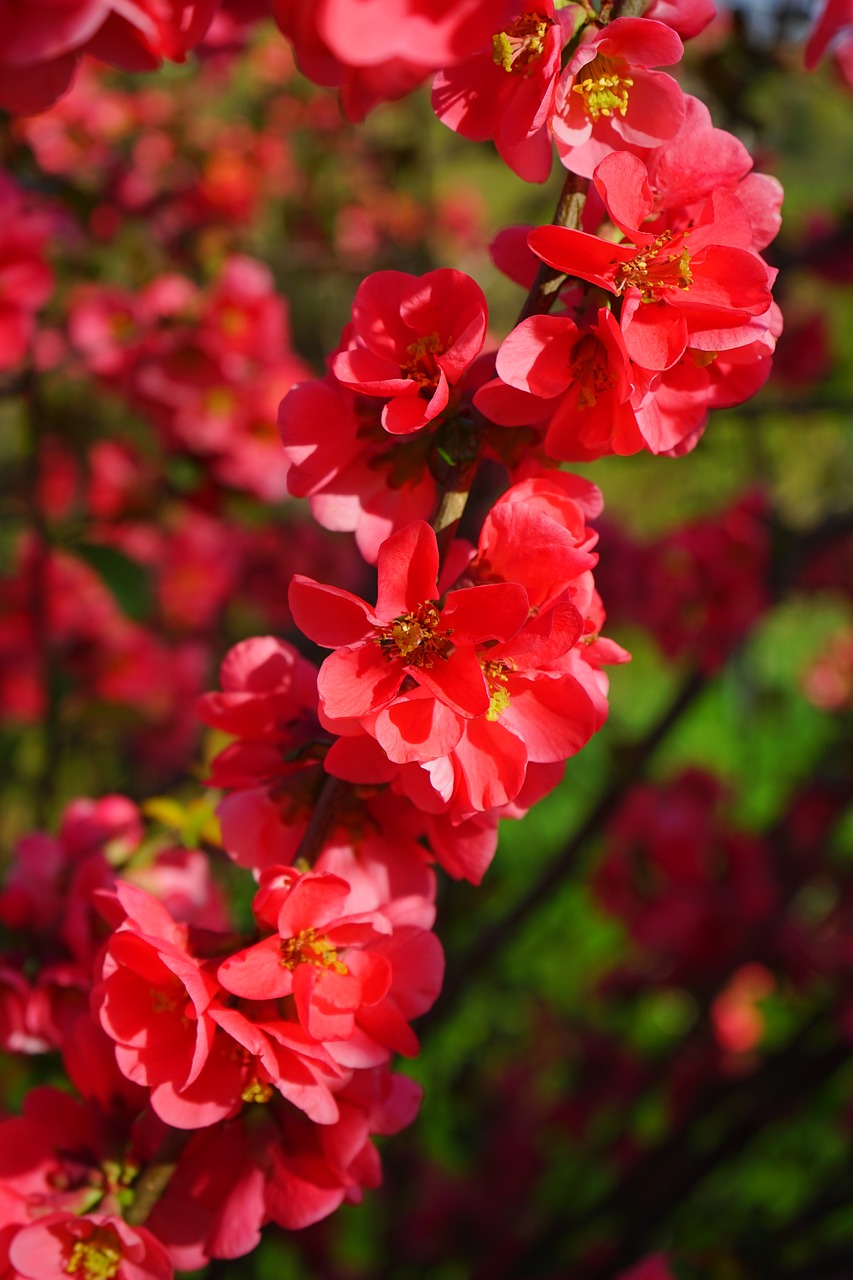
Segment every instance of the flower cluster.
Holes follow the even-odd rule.
[[[26,1159],[3,1173],[5,1242],[9,1265],[29,1277],[30,1258],[105,1254],[142,1268],[132,1275],[171,1276],[172,1265],[193,1270],[213,1256],[234,1256],[254,1248],[264,1221],[298,1228],[318,1219],[380,1178],[370,1134],[392,1132],[409,1122],[418,1104],[419,1089],[387,1069],[391,1054],[418,1051],[409,1021],[430,1007],[441,983],[442,952],[433,932],[435,881],[422,856],[404,873],[387,856],[329,856],[327,869],[304,873],[273,865],[262,875],[255,903],[256,935],[237,935],[201,850],[175,849],[144,830],[139,809],[119,795],[70,805],[57,839],[38,832],[22,840],[0,899],[0,921],[12,940],[0,977],[0,1026],[4,1050],[30,1055],[57,1048],[84,1104],[49,1089],[30,1095],[24,1118],[4,1122],[3,1152],[26,1151]],[[134,1231],[120,1220],[141,1169],[175,1129],[191,1138],[181,1155],[174,1191],[157,1205],[154,1233]],[[223,1168],[223,1178],[210,1185],[210,1168]]]
[[[493,240],[494,263],[529,291],[518,321],[502,342],[490,335],[488,301],[474,277],[456,268],[372,271],[355,290],[349,319],[320,379],[291,349],[287,311],[266,266],[213,236],[216,275],[205,284],[158,264],[142,288],[96,283],[74,290],[38,355],[45,371],[65,359],[156,432],[155,447],[99,441],[80,467],[55,439],[36,463],[45,514],[92,518],[90,557],[141,570],[170,643],[153,641],[82,560],[48,545],[42,517],[2,589],[10,604],[0,701],[26,720],[58,700],[48,678],[51,647],[87,693],[117,706],[144,704],[150,719],[183,744],[192,712],[215,733],[207,784],[217,791],[199,826],[177,821],[184,848],[145,828],[137,807],[120,796],[71,806],[55,839],[39,832],[21,843],[0,900],[0,921],[14,943],[0,974],[0,1038],[11,1053],[59,1052],[79,1100],[49,1087],[29,1095],[23,1116],[1,1121],[0,1162],[0,1269],[13,1280],[60,1275],[158,1280],[254,1249],[267,1222],[294,1230],[317,1222],[382,1178],[373,1139],[413,1120],[421,1091],[390,1064],[419,1050],[411,1023],[434,1005],[443,979],[433,865],[477,885],[495,853],[500,820],[522,817],[608,719],[608,668],[630,656],[603,633],[607,615],[596,585],[601,491],[558,464],[642,451],[679,456],[697,444],[712,408],[739,403],[763,385],[782,326],[763,252],[778,230],[781,188],[669,73],[714,6],[653,2],[644,17],[558,0],[268,0],[70,0],[0,1],[0,105],[22,113],[43,109],[64,92],[84,54],[131,71],[235,46],[267,7],[309,78],[338,89],[351,120],[432,76],[435,114],[467,140],[488,141],[523,180],[544,182],[555,150],[568,179],[554,224],[504,230]],[[656,974],[688,979],[712,947],[722,971],[743,961],[751,929],[770,925],[777,900],[761,841],[714,827],[716,796],[700,777],[672,784],[666,814],[641,791],[619,816],[595,884],[602,903],[622,918]],[[158,124],[171,112],[155,94],[137,109],[84,75],[81,101],[17,128],[45,169],[65,176],[97,154],[113,172],[88,209],[90,227],[108,242],[123,211],[151,212],[157,247],[180,256],[214,208],[239,223],[259,209],[266,169],[280,166],[277,191],[291,190],[289,144],[248,127],[228,133],[218,150],[199,130],[203,172],[186,178]],[[693,527],[635,559],[637,595],[664,566],[669,585],[640,603],[665,652],[713,670],[766,606],[767,531],[749,501],[716,524]],[[45,225],[4,178],[0,191],[0,370],[20,363],[50,288]],[[279,500],[304,497],[325,530],[354,534],[362,565],[277,531],[265,538],[239,517],[241,499]],[[218,627],[234,600],[272,631],[294,628],[296,644],[272,634],[242,640],[226,652],[218,690],[201,693]],[[251,910],[233,919],[209,867],[221,851],[221,875],[254,880]],[[726,991],[718,1021],[730,1029],[762,992],[749,973]],[[668,1260],[655,1254],[623,1278],[667,1277]],[[169,499],[161,528],[145,518],[161,488]],[[640,896],[632,876],[642,856],[652,890]],[[479,520],[463,511],[476,480]],[[280,562],[298,567],[285,596]],[[774,947],[801,944],[779,930]]]

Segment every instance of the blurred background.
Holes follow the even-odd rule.
[[[754,402],[714,416],[694,453],[677,460],[640,455],[576,466],[605,493],[597,580],[608,614],[607,632],[633,652],[633,663],[613,670],[610,723],[567,768],[564,784],[522,822],[503,824],[499,852],[481,888],[442,879],[438,929],[449,959],[445,992],[420,1026],[422,1056],[402,1067],[426,1088],[419,1122],[384,1145],[385,1187],[301,1234],[271,1231],[255,1255],[207,1269],[222,1280],[536,1280],[604,1280],[636,1272],[637,1280],[848,1280],[853,1274],[853,825],[850,814],[853,683],[853,322],[853,115],[842,53],[808,76],[802,68],[803,11],[764,4],[729,10],[688,47],[682,81],[786,188],[783,234],[768,250],[786,323],[770,381]],[[86,67],[72,92],[44,115],[1,122],[0,279],[13,254],[30,268],[21,315],[0,314],[3,326],[27,328],[35,359],[0,366],[0,838],[7,856],[31,829],[53,830],[72,797],[123,792],[187,847],[207,847],[223,882],[246,901],[210,824],[217,797],[200,784],[218,741],[202,732],[192,710],[230,644],[253,633],[294,636],[285,597],[294,570],[361,592],[370,578],[348,535],[325,533],[286,492],[275,412],[292,383],[321,373],[367,272],[457,266],[486,290],[495,346],[515,322],[523,294],[493,266],[486,246],[502,226],[550,221],[563,175],[538,188],[522,184],[491,151],[454,136],[433,117],[426,89],[353,125],[343,121],[333,95],[299,77],[281,35],[263,27],[204,49],[203,62],[135,78]],[[52,1060],[2,1057],[2,1104],[13,1110],[25,1088],[56,1077]]]

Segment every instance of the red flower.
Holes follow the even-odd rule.
[[[503,18],[508,0],[490,0],[485,6],[481,0],[433,0],[426,6],[419,0],[315,0],[318,30],[333,53],[345,64],[357,66],[376,66],[394,58],[406,58],[424,67],[444,66],[466,56],[478,47],[491,30],[494,17]]]
[[[226,990],[245,999],[275,1000],[294,995],[299,1022],[318,1041],[349,1039],[353,1035],[356,1014],[362,1004],[375,1004],[386,996],[392,978],[388,962],[370,956],[370,944],[391,930],[390,924],[378,913],[341,914],[351,889],[345,880],[331,875],[279,871],[264,878],[255,910],[266,923],[272,915],[277,933],[223,961],[217,975]]]
[[[457,385],[482,348],[487,324],[487,305],[480,287],[469,277],[453,269],[440,269],[419,277],[396,271],[381,271],[368,276],[359,287],[353,305],[353,321],[344,334],[344,346],[330,361],[335,378],[354,391],[389,399],[382,413],[382,425],[393,434],[409,433],[426,425],[449,407],[451,388]]]
[[[187,949],[187,929],[175,923],[164,906],[141,890],[120,883],[115,890],[120,908],[128,913],[125,922],[112,936],[105,951],[103,977],[92,995],[103,1027],[116,1043],[116,1056],[120,1069],[130,1079],[151,1088],[169,1082],[180,1088],[197,1079],[210,1053],[216,1027],[210,1009],[219,987]]]
[[[631,362],[615,315],[602,307],[581,330],[569,316],[539,315],[526,318],[508,335],[497,354],[496,367],[500,380],[485,385],[474,399],[478,408],[494,421],[509,426],[524,420],[545,426],[545,450],[554,460],[589,460],[609,453],[632,454],[646,445],[634,405],[648,387],[651,375]]]
[[[308,498],[314,518],[328,530],[353,532],[362,556],[375,564],[381,544],[395,530],[415,519],[429,519],[436,505],[437,484],[428,469],[422,434],[390,437],[380,421],[385,409],[377,398],[355,395],[330,375],[326,379],[302,382],[293,388],[280,403],[279,419],[285,455],[288,461],[287,486],[291,495]]]
[[[515,172],[528,181],[544,181],[550,172],[552,153],[549,125],[553,111],[556,81],[560,71],[560,56],[569,19],[556,16],[553,0],[528,0],[521,9],[516,8],[503,29],[493,34],[486,45],[472,57],[438,72],[433,83],[432,105],[439,118],[454,131],[474,141],[493,139],[502,158]]]
[[[588,27],[589,40],[583,39],[562,76],[558,87],[553,129],[560,161],[573,172],[589,178],[600,160],[613,151],[654,147],[677,134],[684,116],[684,101],[680,87],[671,77],[649,68],[678,62],[684,50],[680,39],[667,25],[644,18],[618,18],[596,33]]]
[[[112,65],[131,71],[153,70],[164,57],[182,62],[187,52],[201,40],[217,6],[219,0],[67,0],[59,5],[53,0],[0,0],[0,75],[3,80],[0,105],[16,112],[29,113],[45,110],[68,88],[81,53],[85,52]]]
[[[368,63],[363,65],[353,42],[351,53],[345,36],[352,31],[353,14],[342,26],[343,48],[339,57],[332,47],[335,42],[335,23],[326,24],[321,0],[269,0],[271,12],[279,27],[292,43],[299,68],[313,83],[339,87],[342,107],[349,120],[361,120],[379,102],[396,100],[412,91],[427,75],[431,67],[412,59],[412,50],[420,46],[416,43],[405,43],[402,56],[375,59],[372,55],[378,44],[368,49]],[[396,36],[388,31],[387,15],[383,13],[379,25],[387,40]],[[366,27],[368,35],[377,24]],[[361,27],[360,14],[355,22]]]
[[[853,26],[853,0],[826,0],[810,35],[805,51],[805,62],[807,69],[812,70],[816,67],[834,38],[842,33],[848,34]]]
[[[673,1280],[673,1273],[668,1263],[666,1256],[662,1254],[657,1254],[647,1258],[642,1262],[628,1271],[620,1274],[616,1280]]]
[[[53,282],[52,272],[44,258],[44,251],[51,229],[51,219],[45,214],[31,207],[21,191],[4,175],[0,173],[0,372],[19,363],[26,354],[33,336],[35,313],[49,297]],[[2,40],[2,12],[0,12],[0,40]],[[0,78],[4,72],[0,61]]]
[[[289,1230],[301,1229],[331,1214],[343,1201],[359,1202],[363,1188],[380,1185],[381,1173],[378,1156],[370,1140],[371,1135],[395,1133],[415,1119],[421,1091],[411,1079],[390,1073],[385,1066],[357,1071],[337,1096],[340,1114],[333,1123],[318,1125],[274,1095],[266,1101],[261,1094],[233,1123],[198,1131],[181,1154],[176,1173],[147,1221],[159,1239],[164,1242],[181,1270],[199,1269],[212,1257],[237,1257],[256,1248],[262,1223],[272,1220]]]
[[[76,1273],[83,1277],[109,1277],[115,1280],[172,1280],[173,1270],[165,1249],[145,1227],[131,1227],[119,1217],[98,1214],[81,1217],[57,1212],[20,1228],[9,1245],[9,1259],[14,1271],[14,1280],[67,1280],[67,1275]]]
[[[290,606],[299,629],[319,644],[337,649],[323,664],[318,680],[322,711],[334,721],[376,717],[371,731],[378,737],[384,729],[407,740],[420,759],[428,759],[447,752],[460,737],[462,720],[487,714],[491,697],[480,659],[488,642],[509,640],[527,620],[529,604],[525,590],[516,584],[504,583],[451,591],[442,606],[437,585],[439,559],[435,534],[424,522],[414,522],[388,539],[380,551],[378,563],[378,597],[375,609],[351,593],[296,575],[290,587]],[[420,691],[417,701],[400,694],[405,680]]]
[[[607,156],[596,168],[594,182],[612,220],[627,238],[619,245],[578,230],[552,226],[535,228],[528,237],[531,248],[549,265],[597,285],[622,299],[621,328],[628,355],[646,370],[666,370],[682,356],[688,345],[713,352],[754,340],[748,329],[751,319],[768,311],[773,273],[748,246],[753,236],[750,223],[741,203],[723,193],[707,201],[699,218],[689,227],[642,228],[653,209],[653,196],[644,163],[630,153],[618,152]]]

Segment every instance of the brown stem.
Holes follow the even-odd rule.
[[[519,322],[531,316],[547,313],[553,305],[560,289],[568,278],[565,273],[542,262],[539,268],[537,276],[519,315]],[[589,188],[589,180],[567,172],[563,187],[551,225],[574,229],[580,229],[583,210]]]
[[[331,775],[327,776],[294,859],[295,863],[302,861],[312,865],[322,850],[324,842],[336,819],[344,800],[349,792],[350,784]]]
[[[487,424],[482,421],[478,425],[479,446],[475,458],[462,465],[446,484],[442,492],[433,526],[437,536],[441,563],[445,559],[467,503],[471,488],[482,458],[482,445]],[[547,313],[555,303],[559,290],[567,279],[567,275],[543,263],[519,313],[517,323],[532,315]],[[578,230],[589,186],[589,180],[567,172],[551,224]]]
[[[451,487],[445,488],[440,500],[438,509],[432,523],[436,535],[441,566],[443,565],[457,530],[466,506],[480,459],[460,470]]]
[[[131,1225],[138,1226],[143,1224],[166,1189],[174,1173],[181,1154],[192,1136],[192,1130],[169,1130],[153,1160],[144,1169],[135,1183],[133,1201],[124,1215],[126,1220]]]

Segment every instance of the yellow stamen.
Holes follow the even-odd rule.
[[[150,993],[152,1009],[154,1013],[175,1012],[178,1007],[178,1001],[161,990],[151,988]]]
[[[620,294],[630,287],[638,287],[645,302],[655,300],[657,290],[676,288],[687,290],[693,282],[689,255],[686,249],[668,254],[663,252],[673,239],[673,233],[667,230],[658,235],[652,245],[641,250],[627,263],[619,267],[615,279],[615,292]],[[682,232],[680,238],[685,239],[690,232]]]
[[[233,391],[226,387],[221,386],[212,388],[204,395],[204,406],[206,411],[214,415],[224,415],[233,411],[236,405],[236,397]]]
[[[571,354],[571,370],[573,379],[578,386],[577,409],[585,409],[593,407],[599,397],[612,389],[615,384],[615,379],[608,366],[607,353],[603,345],[593,334],[587,333],[582,336],[575,345]]]
[[[273,1095],[274,1090],[270,1084],[261,1082],[255,1078],[244,1088],[240,1096],[244,1102],[263,1104],[267,1103]]]
[[[122,1255],[121,1241],[112,1227],[106,1226],[95,1228],[86,1240],[79,1240],[75,1242],[65,1268],[67,1275],[79,1275],[79,1280],[112,1280],[118,1273]]]
[[[388,660],[401,657],[410,665],[427,668],[433,667],[436,657],[447,659],[451,646],[451,628],[439,632],[440,614],[435,602],[427,601],[417,606],[415,611],[398,616],[388,625],[380,629],[378,635],[373,638]]]
[[[507,30],[493,35],[493,60],[497,66],[502,67],[507,73],[532,75],[533,65],[541,56],[544,51],[544,41],[548,28],[554,23],[550,20],[532,12],[523,12]]]
[[[509,672],[515,668],[515,664],[511,660],[492,660],[480,661],[490,695],[490,704],[485,717],[488,721],[493,722],[497,721],[501,713],[510,707],[510,695],[505,686],[507,681]]]
[[[348,974],[348,969],[337,957],[337,953],[327,936],[318,937],[314,927],[301,931],[294,937],[282,940],[280,948],[280,962],[282,966],[292,971],[305,962],[321,968],[329,968],[340,974]]]
[[[621,59],[617,62],[598,55],[578,73],[584,77],[573,86],[572,91],[582,97],[586,113],[596,122],[600,116],[611,117],[615,112],[624,118],[628,107],[628,89],[634,85],[633,80],[618,73],[617,65],[624,69],[625,65]]]
[[[439,380],[440,372],[434,357],[444,351],[444,346],[437,332],[418,339],[407,346],[407,351],[412,359],[400,368],[404,376],[417,382],[422,387],[435,388]]]

